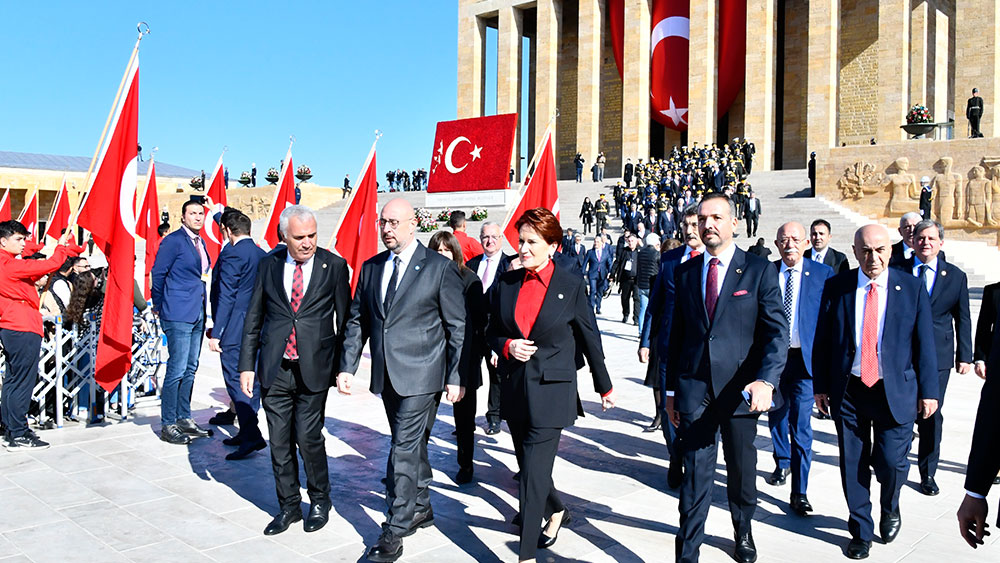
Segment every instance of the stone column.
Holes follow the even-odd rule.
[[[557,108],[558,50],[559,46],[561,10],[560,0],[537,0],[537,13],[535,59],[535,88],[534,113],[535,123],[533,144],[537,147],[545,132],[546,126]]]
[[[690,0],[689,74],[688,109],[688,143],[711,144],[715,142],[718,119],[717,110],[717,0]]]
[[[933,58],[934,48],[932,30],[932,21],[934,9],[929,6],[929,0],[911,0],[910,25],[911,32],[909,54],[909,105],[918,104],[924,105],[933,112],[933,107],[929,97],[933,82]],[[933,117],[937,120],[938,116],[934,113]]]
[[[747,45],[755,47],[747,49],[744,121],[744,136],[755,144],[756,150],[754,169],[773,170],[773,160],[775,136],[775,92],[776,76],[775,72],[776,8],[776,0],[747,0]]]
[[[499,9],[498,26],[497,89],[497,114],[520,113],[521,105],[521,76],[520,72],[522,59],[522,35],[523,11],[513,7],[503,7]],[[519,177],[520,140],[521,122],[524,116],[519,116],[511,166],[516,171],[515,178]]]
[[[837,138],[837,103],[839,83],[838,77],[839,57],[838,52],[839,20],[840,0],[810,0],[809,7],[807,94],[807,152],[816,151],[835,146]]]
[[[485,21],[474,12],[475,1],[470,0],[461,0],[459,4],[457,90],[457,118],[482,117],[485,107]]]
[[[935,43],[932,63],[934,67],[933,76],[934,78],[932,88],[933,95],[929,96],[928,104],[934,104],[930,108],[936,121],[943,122],[949,120],[948,112],[951,105],[949,95],[949,37],[950,24],[948,15],[935,7],[933,20],[934,24],[934,31],[932,39]]]
[[[985,137],[993,137],[999,132],[995,126],[998,96],[997,91],[1000,86],[1000,73],[998,51],[997,26],[1000,22],[1000,5],[994,0],[955,0],[956,43],[955,72],[955,138],[966,138],[969,133],[969,122],[965,116],[966,104],[973,88],[978,88],[986,108],[979,127]]]
[[[910,44],[910,0],[879,0],[878,5],[878,51],[877,116],[876,141],[881,144],[901,141],[906,138],[906,133],[899,127],[904,123],[908,108],[909,94],[908,81],[910,73],[909,66]]]
[[[622,141],[622,159],[632,158],[634,163],[639,157],[647,161],[649,156],[650,106],[650,46],[651,24],[651,0],[625,0],[624,45],[623,60]]]
[[[599,140],[601,76],[601,49],[603,40],[604,18],[603,10],[604,2],[600,0],[580,0],[579,5],[578,43],[577,98],[576,144],[577,150],[583,153],[590,162],[595,162],[598,151],[603,150],[599,146]]]

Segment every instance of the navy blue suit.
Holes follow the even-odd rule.
[[[811,458],[812,438],[811,415],[814,398],[811,363],[816,329],[821,303],[822,294],[826,280],[834,275],[832,268],[812,260],[804,259],[800,263],[802,268],[797,295],[796,320],[799,340],[797,348],[789,347],[788,358],[778,386],[785,404],[767,414],[771,434],[775,461],[778,468],[791,468],[792,484],[792,493],[806,494]],[[786,282],[781,274],[781,260],[774,263],[774,270],[780,287]]]
[[[850,514],[847,527],[853,538],[868,542],[874,538],[874,524],[871,514],[870,486],[872,467],[881,486],[881,508],[883,515],[899,513],[899,492],[906,479],[912,426],[918,415],[918,399],[939,399],[939,386],[933,324],[930,300],[921,282],[914,275],[889,268],[883,333],[878,348],[881,380],[869,388],[851,373],[856,351],[855,326],[864,320],[856,318],[856,295],[859,279],[859,269],[853,269],[829,279],[824,290],[812,359],[814,390],[816,394],[828,395],[838,435],[841,475]]]
[[[602,248],[600,260],[597,256],[596,250],[592,248],[587,252],[584,271],[589,283],[590,299],[590,303],[597,313],[600,313],[600,308],[604,293],[608,286],[612,265],[614,251],[606,245]]]
[[[228,244],[222,248],[212,278],[211,308],[213,320],[212,337],[220,340],[222,369],[228,393],[234,405],[239,424],[239,433],[247,442],[261,440],[257,414],[260,406],[259,379],[255,377],[252,397],[248,397],[241,391],[238,366],[244,321],[256,281],[259,263],[266,254],[249,237],[234,244]]]
[[[162,238],[151,273],[151,295],[154,309],[162,320],[195,323],[204,315],[206,300],[206,286],[201,277],[201,257],[184,228],[180,228]],[[204,245],[202,239],[198,237],[199,244]]]

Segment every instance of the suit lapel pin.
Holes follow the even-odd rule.
[[[557,297],[561,300],[564,299],[564,295],[560,293]]]
[[[805,272],[804,273],[805,276],[809,276],[811,274],[807,271]]]
[[[896,285],[895,288],[896,291],[900,291],[901,289],[902,288],[898,285]]]
[[[415,271],[419,271],[420,267],[419,265],[416,265],[414,268]]]
[[[742,274],[742,270],[740,269],[736,269],[736,273],[738,274]]]
[[[325,268],[323,269],[327,268],[327,264],[323,263],[325,264],[322,264],[322,268]]]
[[[942,276],[946,276],[947,275],[947,271],[941,271],[940,275]]]

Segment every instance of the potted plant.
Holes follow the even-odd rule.
[[[272,167],[268,169],[268,170],[265,176],[266,181],[272,184],[276,184],[280,177],[279,172],[276,168]]]
[[[201,191],[203,188],[203,181],[200,176],[196,176],[190,180],[189,184],[194,190]]]
[[[311,170],[309,167],[303,164],[298,167],[296,171],[296,178],[303,182],[308,180],[312,177]]]
[[[239,183],[244,186],[248,186],[251,182],[251,175],[249,171],[243,171],[239,179]]]
[[[481,221],[485,220],[488,216],[487,210],[483,207],[477,206],[472,209],[471,218],[472,221]]]
[[[928,108],[919,104],[915,104],[908,112],[906,118],[906,125],[901,126],[906,132],[914,138],[920,138],[934,130],[935,126]]]
[[[437,217],[437,221],[441,222],[445,222],[449,221],[452,211],[450,208],[445,208],[439,213]]]
[[[417,208],[414,215],[416,216],[418,229],[422,232],[431,232],[437,230],[437,224],[433,217],[432,213],[428,210],[424,208]]]

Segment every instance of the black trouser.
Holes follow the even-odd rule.
[[[919,434],[918,455],[918,467],[921,478],[934,477],[936,473],[940,457],[940,443],[942,434],[943,418],[941,412],[951,371],[950,369],[939,369],[939,380],[940,396],[937,409],[933,415],[927,418],[918,418],[917,425]]]
[[[429,486],[432,480],[432,473],[428,458],[426,433],[433,424],[441,392],[403,397],[399,395],[392,386],[391,378],[385,373],[382,397],[391,432],[391,448],[387,465],[387,489],[386,502],[388,507],[387,522],[393,532],[400,536],[411,528],[415,513],[430,510]]]
[[[552,473],[562,428],[535,428],[525,421],[508,421],[516,452],[520,452],[518,459],[521,475],[519,483],[519,509],[522,519],[520,538],[519,556],[521,560],[535,558],[542,523],[555,513],[566,510],[553,484]]]
[[[640,307],[640,297],[636,287],[635,278],[623,274],[619,282],[621,298],[623,320],[626,320],[632,312],[633,321],[638,322],[638,315]],[[630,307],[630,304],[634,304],[634,307]]]
[[[32,390],[37,381],[41,342],[41,336],[31,332],[24,332],[7,329],[0,329],[0,338],[6,358],[6,371],[3,379],[2,394],[0,398],[0,413],[2,413],[2,421],[8,436],[17,437],[25,435],[29,430],[27,423],[27,414],[30,406]]]
[[[300,502],[298,459],[296,455],[296,446],[302,458],[307,480],[308,495],[312,504],[329,503],[330,486],[324,438],[322,434],[328,389],[317,392],[310,391],[303,382],[298,362],[283,360],[271,385],[262,390],[262,401],[268,425],[272,465],[279,504],[283,510],[297,510]]]
[[[500,423],[500,382],[496,369],[491,362],[491,353],[485,353],[485,360],[489,378],[489,388],[486,418],[488,424],[496,423]]]
[[[596,214],[596,233],[601,233],[602,229],[607,226],[607,213],[600,212]]]
[[[681,413],[677,436],[683,443],[684,476],[680,492],[680,526],[676,536],[675,553],[677,562],[697,562],[700,546],[705,540],[704,529],[711,501],[717,462],[717,442],[721,433],[726,470],[726,485],[730,511],[735,533],[739,536],[749,533],[757,502],[756,475],[757,452],[754,446],[758,416],[736,417],[717,411],[717,402],[708,399],[692,413]]]
[[[475,436],[475,421],[477,406],[476,388],[466,388],[466,392],[463,398],[453,405],[453,410],[457,439],[457,461],[460,468],[473,470],[473,463]]]
[[[969,119],[971,130],[971,137],[981,137],[983,136],[980,130],[980,126],[981,116],[978,112],[974,112],[970,115]]]
[[[259,379],[254,379],[253,393],[252,397],[246,397],[241,388],[238,368],[240,345],[235,345],[222,347],[221,362],[224,379],[228,393],[234,406],[239,425],[238,435],[246,441],[251,442],[261,441],[262,437],[259,427],[258,411],[260,406],[260,392]]]
[[[755,236],[756,234],[758,223],[758,218],[756,214],[751,214],[746,217],[746,228],[748,237]]]

